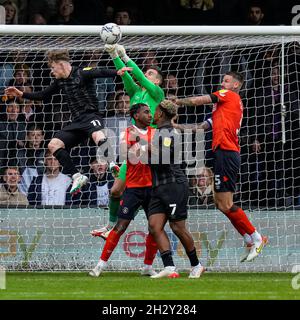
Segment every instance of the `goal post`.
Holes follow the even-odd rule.
[[[201,261],[213,271],[291,271],[293,266],[300,263],[299,237],[300,181],[299,175],[300,163],[300,87],[300,27],[292,26],[121,26],[123,36],[121,41],[130,56],[143,70],[148,66],[158,64],[165,76],[164,89],[167,97],[183,97],[206,94],[218,90],[223,75],[230,70],[241,72],[245,77],[245,84],[241,91],[244,108],[244,115],[240,136],[242,163],[235,200],[249,215],[255,226],[270,239],[270,245],[265,248],[263,255],[251,264],[239,264],[239,257],[244,250],[241,238],[222,214],[215,209],[209,196],[201,188],[201,180],[205,174],[201,167],[212,168],[211,132],[199,133],[186,132],[187,138],[184,146],[186,169],[190,184],[188,224],[194,238]],[[37,92],[50,84],[51,78],[45,55],[47,51],[54,49],[69,49],[72,64],[82,67],[114,68],[99,35],[101,26],[60,26],[0,25],[0,89],[1,105],[0,138],[0,158],[2,171],[13,160],[31,170],[22,170],[22,178],[31,182],[34,175],[42,175],[45,166],[43,158],[48,142],[70,119],[68,108],[61,93],[42,103],[34,102],[28,107],[24,101],[20,102],[20,114],[24,125],[18,124],[18,136],[14,134],[16,125],[7,124],[8,103],[3,89],[11,84]],[[89,231],[107,223],[107,190],[102,192],[103,202],[92,205],[90,199],[82,196],[76,203],[52,204],[36,203],[24,208],[19,206],[11,207],[2,202],[0,214],[0,264],[8,270],[86,270],[95,265],[103,247],[104,241],[90,237]],[[142,267],[147,223],[142,210],[121,239],[109,265],[111,270],[136,270]],[[120,108],[119,92],[124,100],[124,88],[120,79],[106,78],[96,80],[96,86],[99,108],[108,127],[115,132],[115,150],[118,154],[118,136],[129,120]],[[210,106],[197,107],[184,107],[179,110],[179,123],[192,125],[210,118],[212,110]],[[90,163],[96,151],[91,143],[74,148],[71,154],[79,169],[86,173],[90,173]],[[30,124],[35,124],[43,130],[40,158],[31,156],[24,149]],[[168,229],[174,254],[174,260],[179,269],[189,269],[189,263],[176,237]],[[28,183],[21,191],[28,197]],[[156,259],[154,267],[161,267],[160,259]],[[38,165],[27,159],[41,159]],[[22,75],[17,76],[15,71],[22,71]],[[209,187],[209,177],[205,177]]]

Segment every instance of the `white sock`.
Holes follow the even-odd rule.
[[[251,236],[253,240],[254,243],[260,243],[262,242],[262,238],[260,234],[256,231],[252,233]]]
[[[171,271],[175,271],[176,269],[176,267],[174,266],[169,266],[165,267],[165,268]]]
[[[253,243],[252,238],[249,234],[245,233],[243,237],[244,239],[245,244],[248,245],[252,245]]]
[[[144,269],[152,269],[152,265],[146,264],[144,264]]]
[[[97,268],[105,268],[105,267],[107,263],[107,261],[102,260],[101,258],[97,264]]]

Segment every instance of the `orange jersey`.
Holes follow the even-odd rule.
[[[240,149],[238,135],[240,129],[243,116],[243,105],[240,96],[236,93],[232,91],[228,90],[220,90],[212,94],[217,96],[219,101],[213,105],[212,122],[213,136],[212,147],[213,151],[218,147],[224,150],[228,150],[240,152]]]
[[[139,161],[138,162],[130,163],[130,157],[127,161],[126,183],[126,187],[131,188],[148,187],[152,186],[152,176],[150,166]],[[125,132],[124,138],[129,148],[140,148],[141,145],[147,145],[151,140],[156,130],[148,126],[146,130],[139,129],[134,125],[127,128]],[[133,127],[138,133],[138,142],[135,137],[132,137],[131,130]]]

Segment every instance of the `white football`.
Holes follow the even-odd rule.
[[[120,27],[117,24],[113,23],[106,23],[102,28],[100,32],[100,34],[102,41],[106,44],[115,44],[119,42],[121,40],[122,34]]]

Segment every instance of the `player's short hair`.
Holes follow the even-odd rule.
[[[162,71],[159,67],[155,65],[153,65],[149,66],[146,70],[146,71],[150,69],[155,70],[157,71],[158,75],[157,75],[160,81],[160,83],[161,85],[164,81],[164,75]]]
[[[175,116],[177,115],[177,105],[170,100],[164,99],[159,105],[160,108],[165,114],[169,119],[171,119]]]
[[[65,49],[58,49],[56,50],[52,50],[47,52],[48,65],[50,66],[53,62],[64,61],[69,62],[70,60],[69,51]]]
[[[142,108],[140,107],[147,106],[149,105],[142,103],[138,103],[136,104],[135,104],[130,107],[130,111],[129,111],[131,119],[132,118],[134,118],[134,115]]]
[[[227,75],[231,76],[241,84],[241,86],[243,85],[244,81],[244,77],[241,73],[234,71],[230,71],[224,74]]]

